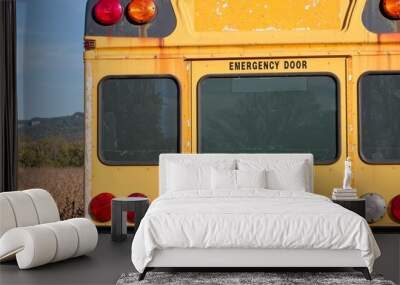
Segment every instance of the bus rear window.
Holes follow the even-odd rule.
[[[271,76],[261,77],[257,76],[239,77],[209,77],[201,80],[198,87],[199,113],[198,147],[199,152],[208,153],[312,153],[316,163],[323,164],[331,163],[337,160],[338,154],[338,89],[336,80],[332,76],[323,75],[301,76]]]
[[[103,163],[113,165],[154,165],[158,164],[159,153],[179,153],[179,98],[179,89],[176,81],[168,77],[136,77],[114,78],[105,78],[99,84],[99,122],[98,126],[99,136],[99,158]]]
[[[368,163],[375,164],[400,163],[400,74],[376,74],[370,73],[363,76],[359,82],[359,115],[360,153],[362,159]]]

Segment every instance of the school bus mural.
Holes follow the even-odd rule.
[[[145,195],[152,200],[158,196],[158,154],[171,152],[194,153],[313,153],[315,161],[315,193],[331,196],[332,188],[342,185],[344,160],[349,156],[353,166],[353,187],[358,188],[358,194],[376,193],[384,198],[388,208],[383,217],[371,226],[378,227],[400,227],[391,203],[400,192],[400,94],[400,14],[399,1],[317,0],[264,0],[250,1],[234,0],[88,0],[87,5],[85,35],[85,98],[86,144],[85,177],[86,212],[100,224],[106,225],[109,221],[109,201],[112,197]]]

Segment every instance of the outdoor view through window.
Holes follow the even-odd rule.
[[[49,191],[55,199],[60,210],[61,219],[84,215],[83,195],[84,133],[83,92],[83,47],[82,43],[86,0],[17,0],[17,81],[18,115],[18,189],[37,188],[43,188]]]

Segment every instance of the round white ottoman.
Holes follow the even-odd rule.
[[[98,235],[96,227],[90,220],[83,218],[78,218],[69,220],[24,227],[19,227],[8,230],[0,239],[0,260],[5,260],[15,256],[20,269],[26,269],[39,266],[47,263],[54,262],[86,254],[95,249],[98,239]]]

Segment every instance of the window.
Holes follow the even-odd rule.
[[[359,124],[360,146],[360,154],[363,160],[369,163],[376,164],[385,163],[400,163],[400,91],[400,73],[395,74],[369,73],[361,77],[359,84]]]
[[[111,77],[101,80],[99,87],[99,158],[104,164],[119,165],[154,165],[158,164],[159,153],[174,153],[179,152],[179,127],[178,112],[179,108],[178,97],[179,89],[176,81],[168,77],[134,77],[116,78]]]
[[[47,190],[55,200],[60,210],[60,216],[62,220],[84,216],[85,203],[84,198],[84,163],[85,145],[84,128],[85,124],[84,107],[84,72],[82,36],[84,33],[86,0],[22,0],[10,1],[6,0],[1,2],[16,2],[16,75],[18,118],[18,170],[17,174],[18,190],[34,188],[42,188]],[[2,23],[4,16],[0,15]]]
[[[275,76],[261,77],[257,76],[217,77],[208,77],[199,82],[199,152],[209,153],[313,153],[315,161],[320,164],[335,162],[338,156],[338,109],[337,82],[333,77],[324,75],[291,76]]]

